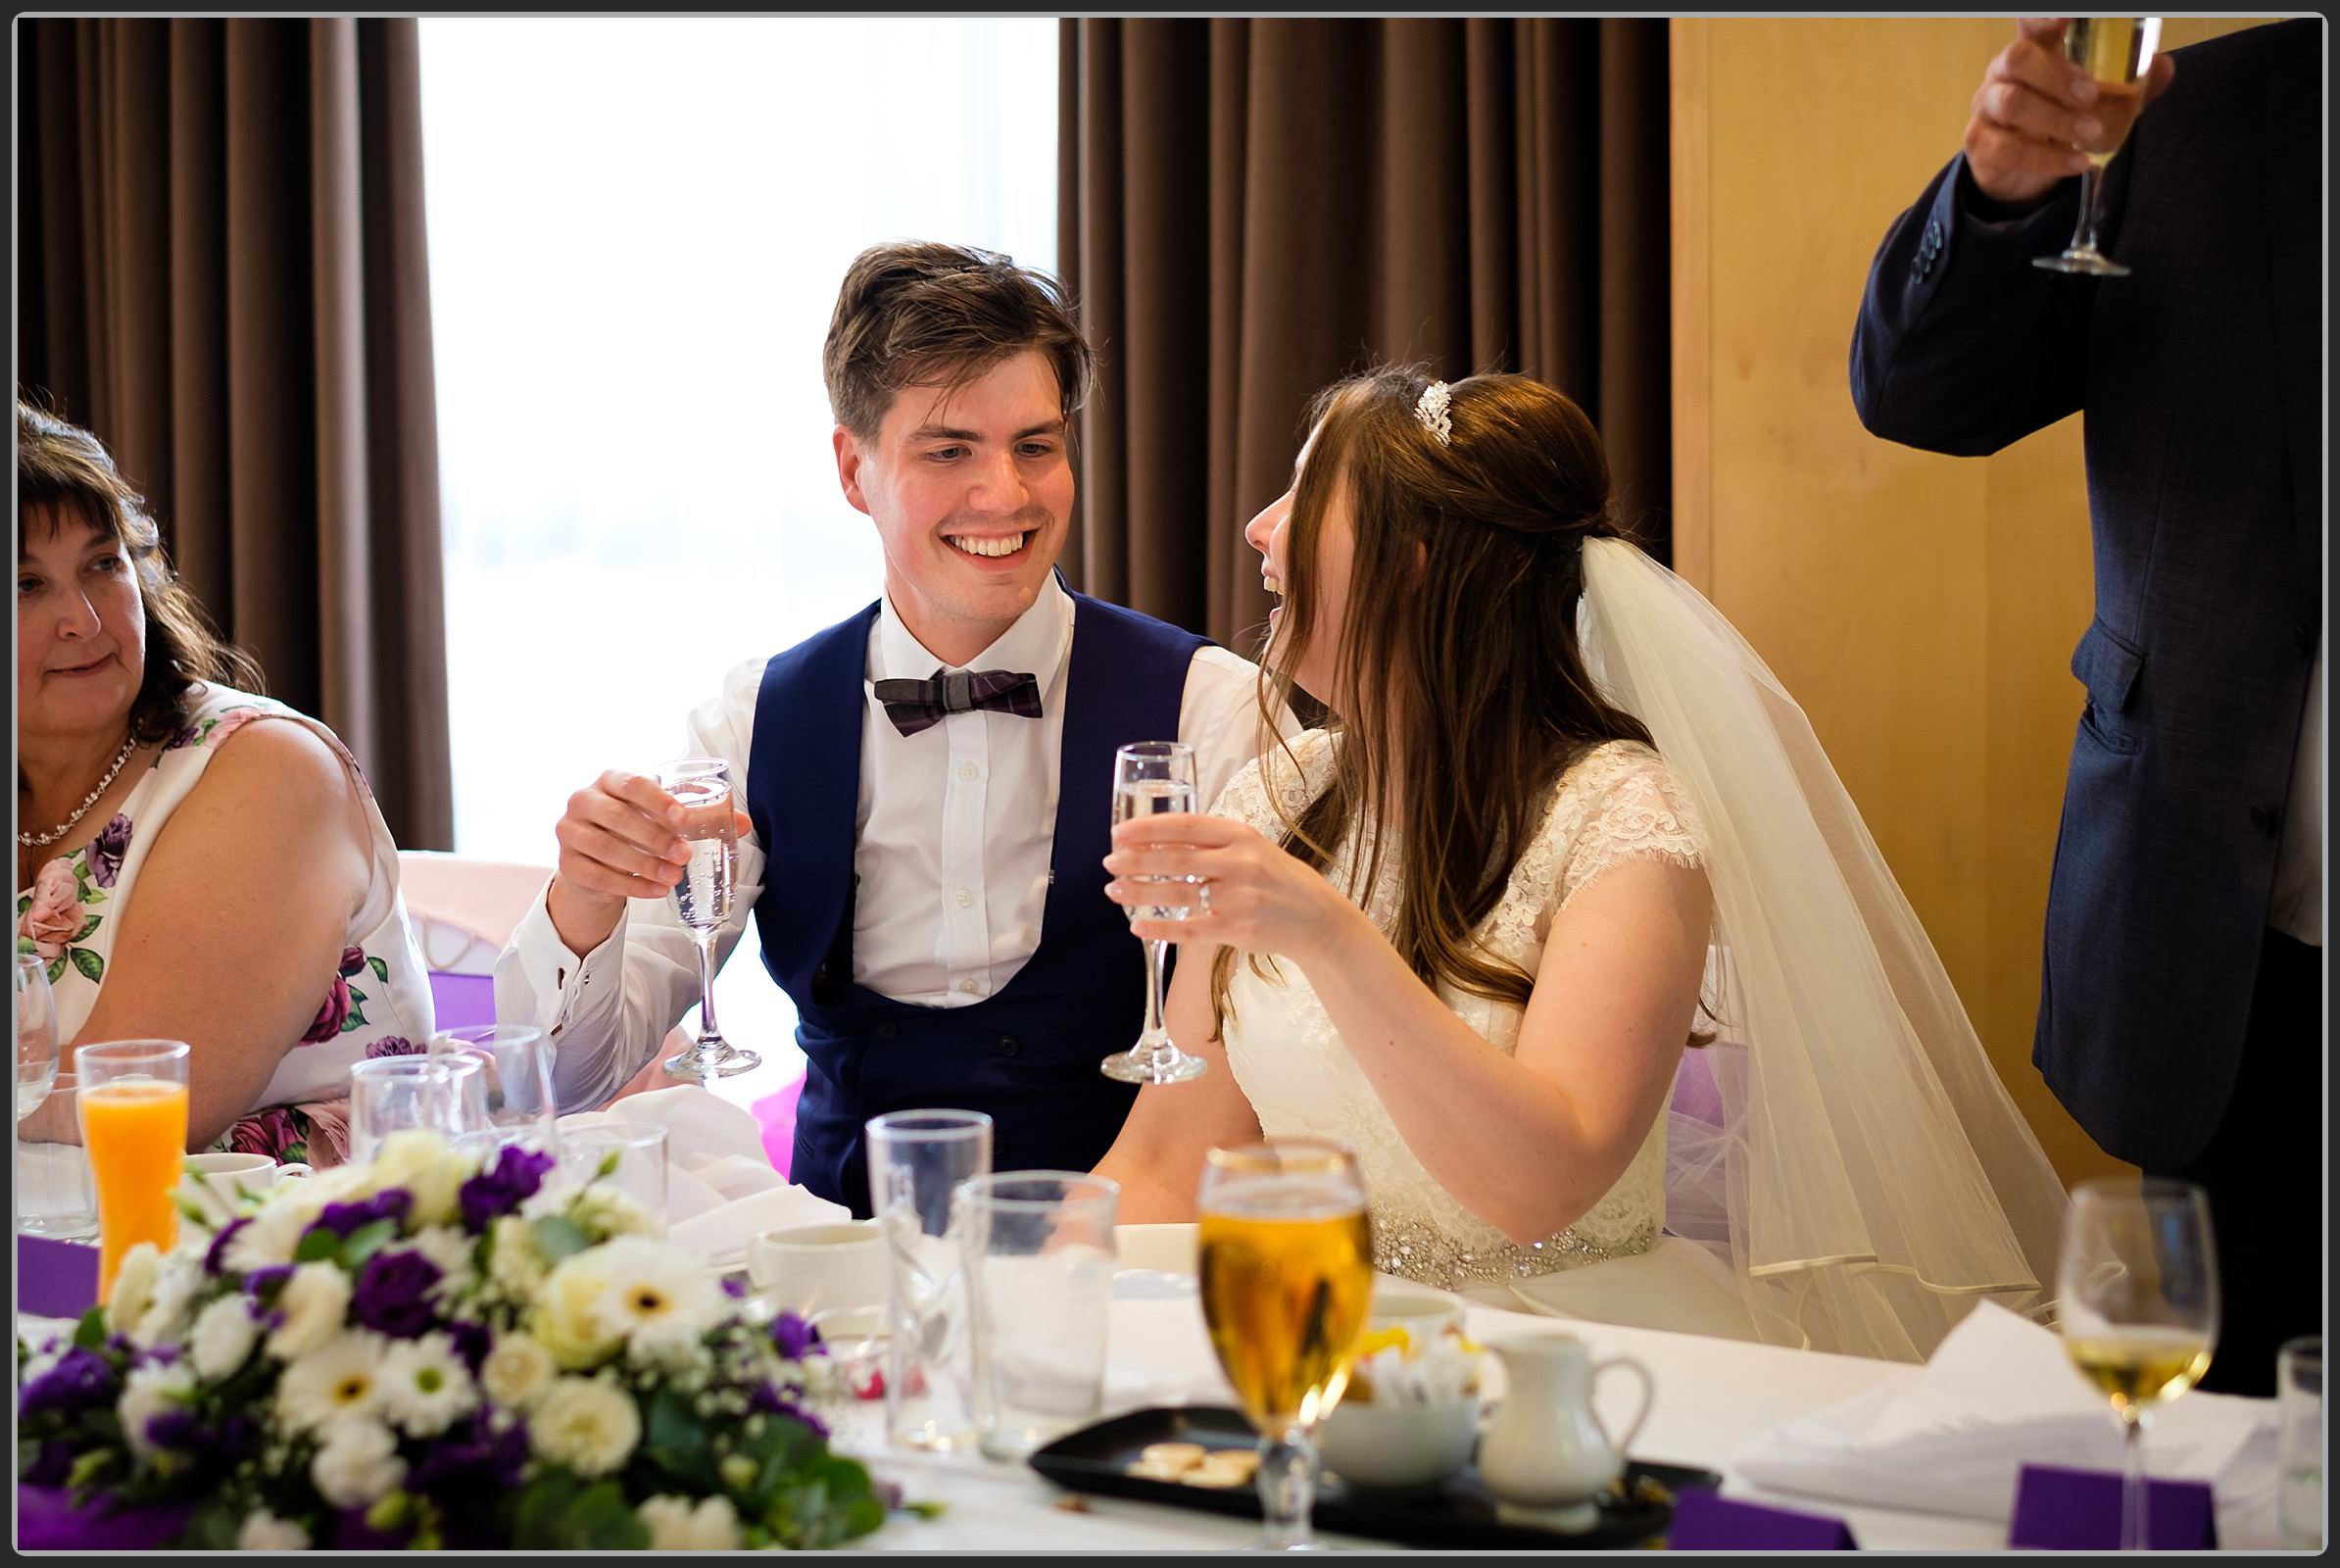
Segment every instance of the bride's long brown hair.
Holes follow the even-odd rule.
[[[1580,656],[1581,545],[1587,537],[1623,535],[1613,516],[1610,471],[1595,429],[1575,402],[1519,374],[1484,374],[1450,384],[1444,443],[1415,414],[1429,381],[1407,369],[1384,368],[1328,387],[1310,411],[1314,435],[1293,495],[1283,624],[1262,659],[1262,720],[1283,709],[1323,612],[1316,590],[1324,518],[1337,491],[1344,495],[1356,536],[1332,689],[1340,710],[1326,725],[1341,735],[1328,784],[1284,827],[1281,846],[1312,867],[1326,867],[1364,814],[1380,824],[1363,866],[1351,865],[1348,895],[1361,902],[1379,877],[1386,844],[1394,839],[1397,896],[1390,942],[1424,983],[1524,1005],[1534,978],[1473,938],[1539,826],[1556,782],[1587,751],[1612,740],[1651,741],[1643,724],[1603,698]],[[1220,951],[1213,966],[1214,1038],[1228,1016],[1235,951]]]

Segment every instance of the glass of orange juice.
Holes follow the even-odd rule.
[[[177,1040],[132,1040],[81,1046],[73,1053],[78,1076],[77,1114],[95,1188],[101,1246],[98,1297],[107,1301],[123,1255],[139,1241],[167,1250],[176,1242],[177,1214],[173,1200],[186,1151],[189,1114],[189,1045]]]

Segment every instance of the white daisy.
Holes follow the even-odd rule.
[[[240,1525],[235,1544],[237,1549],[249,1551],[299,1551],[309,1549],[313,1543],[308,1531],[296,1521],[281,1519],[263,1508],[247,1516]]]
[[[300,1264],[282,1286],[275,1304],[284,1319],[268,1336],[268,1352],[290,1363],[321,1346],[341,1331],[352,1293],[352,1282],[340,1268],[330,1263],[315,1262]]]
[[[593,1250],[605,1287],[594,1307],[598,1324],[606,1336],[625,1339],[637,1354],[669,1362],[695,1345],[720,1318],[726,1300],[708,1270],[693,1255],[656,1238],[625,1236]]]
[[[606,1381],[562,1376],[541,1396],[531,1414],[529,1431],[531,1446],[539,1455],[587,1477],[610,1473],[624,1464],[641,1436],[640,1419],[632,1397]]]
[[[154,1416],[184,1402],[193,1392],[196,1382],[194,1373],[184,1362],[166,1365],[150,1363],[130,1371],[116,1409],[123,1435],[134,1452],[144,1457],[155,1450],[146,1429]]]
[[[367,1508],[404,1481],[406,1463],[397,1453],[394,1436],[380,1422],[369,1419],[344,1419],[332,1423],[324,1430],[324,1441],[311,1463],[311,1478],[321,1497],[337,1508]]]
[[[556,1372],[552,1356],[543,1346],[526,1333],[514,1331],[499,1338],[481,1364],[480,1383],[490,1397],[500,1404],[513,1409],[525,1408],[554,1379]]]
[[[321,1430],[339,1421],[370,1421],[380,1410],[384,1398],[383,1371],[390,1343],[381,1336],[362,1329],[342,1333],[288,1364],[277,1388],[277,1411],[286,1424],[298,1430]]]
[[[477,1405],[477,1392],[471,1377],[448,1334],[434,1333],[392,1347],[381,1373],[383,1409],[391,1421],[412,1437],[435,1436]]]
[[[260,1327],[243,1296],[230,1294],[215,1299],[196,1316],[188,1347],[194,1370],[206,1381],[220,1381],[243,1365],[260,1337]]]
[[[161,1256],[159,1250],[150,1242],[139,1242],[127,1250],[118,1267],[113,1291],[108,1302],[108,1321],[115,1329],[126,1333],[142,1318],[151,1301]]]
[[[651,1550],[734,1550],[740,1546],[740,1530],[736,1513],[728,1497],[717,1494],[694,1504],[690,1498],[671,1495],[652,1496],[637,1506],[637,1514],[649,1531]]]

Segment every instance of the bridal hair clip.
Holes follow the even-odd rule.
[[[1417,418],[1438,440],[1442,447],[1451,445],[1451,421],[1449,413],[1450,389],[1447,383],[1440,380],[1432,382],[1425,390],[1416,404],[1414,412]]]

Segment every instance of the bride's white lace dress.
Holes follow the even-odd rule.
[[[1298,966],[1280,962],[1263,978],[1247,958],[1236,963],[1225,1036],[1229,1064],[1267,1135],[1334,1138],[1356,1152],[1368,1192],[1378,1270],[1512,1308],[1737,1337],[1753,1336],[1724,1263],[1693,1244],[1664,1235],[1665,1117],[1662,1113],[1624,1173],[1589,1210],[1559,1234],[1520,1247],[1450,1195],[1412,1153]],[[1653,857],[1690,867],[1702,863],[1692,811],[1654,751],[1634,743],[1613,741],[1582,757],[1552,790],[1542,822],[1477,934],[1486,947],[1534,976],[1554,916],[1606,870],[1629,858]],[[1276,838],[1291,818],[1324,786],[1337,740],[1321,730],[1295,738],[1292,756],[1273,751],[1233,779],[1212,809]],[[1440,986],[1439,999],[1498,1050],[1515,1051],[1524,1009]],[[1369,858],[1371,824],[1360,824],[1326,874],[1336,887],[1349,888],[1351,869]],[[1365,908],[1386,931],[1393,921],[1395,858],[1388,852]]]

